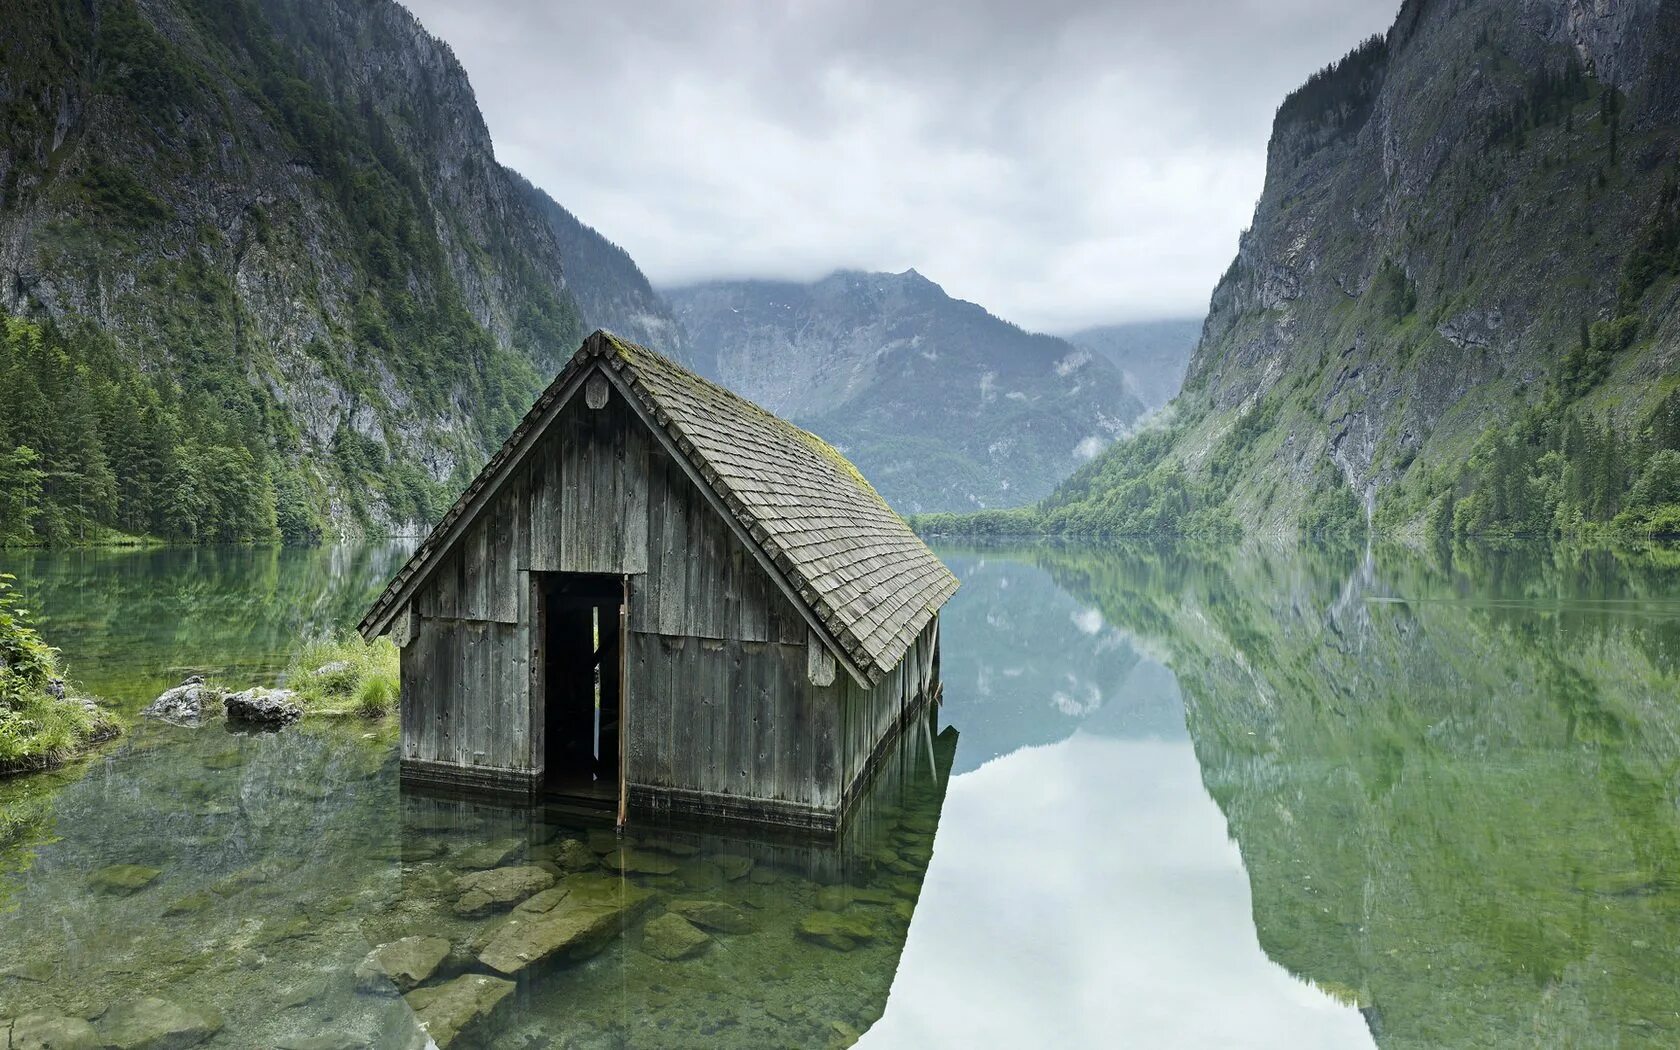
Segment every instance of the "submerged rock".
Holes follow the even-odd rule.
[[[676,900],[668,904],[668,910],[701,927],[725,933],[751,933],[755,927],[751,919],[736,906],[720,901],[702,900]]]
[[[161,874],[161,869],[132,864],[118,864],[103,868],[93,873],[88,880],[91,888],[99,892],[122,896],[127,896],[137,892],[149,885]]]
[[[568,874],[587,871],[595,867],[598,859],[596,853],[583,842],[573,839],[567,839],[547,849],[547,853],[550,860],[564,872]]]
[[[532,865],[491,869],[464,875],[455,880],[455,890],[462,895],[454,906],[456,914],[466,917],[483,915],[502,907],[510,906],[554,885],[556,876],[541,868]]]
[[[501,867],[514,858],[523,850],[525,844],[522,840],[510,838],[474,847],[461,851],[455,859],[454,865],[464,870],[481,870]]]
[[[874,924],[865,916],[854,914],[845,914],[819,910],[808,914],[800,923],[798,930],[800,937],[842,951],[849,951],[876,938],[877,932]]]
[[[710,937],[680,915],[668,912],[646,923],[643,932],[642,949],[649,954],[667,961],[674,961],[697,954],[709,943]]]
[[[602,864],[610,870],[624,874],[667,875],[675,873],[679,867],[678,863],[667,856],[626,847],[606,853],[601,859]]]
[[[897,898],[892,892],[874,888],[840,885],[823,887],[816,892],[815,901],[819,909],[836,912],[841,911],[853,904],[864,904],[888,906],[894,903]]]
[[[721,868],[714,862],[703,860],[691,860],[684,863],[679,872],[680,885],[692,891],[699,892],[708,892],[718,889],[726,881]]]
[[[441,985],[417,989],[405,996],[421,1027],[440,1050],[447,1050],[463,1032],[491,1015],[497,1005],[515,989],[513,982],[481,974],[468,974]]]
[[[435,973],[450,951],[450,942],[444,938],[427,936],[410,936],[378,947],[369,953],[357,969],[357,985],[365,990],[378,990],[387,979],[404,993],[425,982]]]
[[[715,857],[714,862],[720,869],[725,879],[729,881],[736,881],[748,875],[753,869],[755,863],[752,857],[727,854]]]
[[[0,1021],[0,1040],[4,1039],[10,1024],[9,1047],[13,1050],[98,1050],[100,1042],[91,1024],[79,1018],[38,1013],[22,1016],[11,1022]]]
[[[479,954],[481,963],[501,973],[511,975],[553,957],[577,961],[597,953],[622,931],[624,925],[645,907],[653,895],[649,891],[591,874],[568,877],[558,889],[565,892],[547,894],[546,911],[516,911],[497,929]]]
[[[628,838],[622,838],[618,832],[608,829],[595,828],[588,831],[587,836],[587,844],[592,851],[598,854],[607,854],[629,843]]]
[[[201,676],[194,675],[180,685],[162,693],[143,711],[143,715],[181,726],[196,727],[222,713],[223,690],[205,684]]]
[[[209,1008],[189,1008],[162,998],[149,997],[112,1007],[100,1020],[98,1031],[101,1046],[107,1050],[179,1050],[198,1045],[219,1031],[223,1023],[220,1014]]]
[[[650,839],[640,843],[643,848],[678,857],[690,857],[700,853],[700,847],[693,844],[661,839]]]
[[[270,729],[280,729],[297,722],[303,716],[303,710],[293,699],[295,694],[290,690],[273,690],[262,688],[255,688],[226,696],[223,701],[224,710],[230,722]]]

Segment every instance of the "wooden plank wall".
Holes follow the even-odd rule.
[[[646,572],[647,563],[647,457],[652,438],[623,400],[614,395],[602,409],[590,410],[579,396],[569,404],[544,442],[460,539],[412,601],[423,626],[403,657],[403,754],[405,758],[520,771],[539,769],[543,760],[540,712],[531,710],[529,571]]]
[[[633,582],[630,630],[649,634],[762,642],[803,643],[807,629],[804,621],[718,513],[707,502],[676,462],[655,446],[648,456],[647,541],[646,579]]]
[[[403,758],[504,769],[528,769],[532,749],[524,683],[528,673],[523,632],[515,625],[480,621],[421,619],[416,636],[403,653],[401,718]]]
[[[820,809],[837,808],[841,789],[838,740],[839,684],[820,690],[805,678],[806,655],[804,645],[676,637],[632,632],[630,649],[629,776],[635,785],[777,801]]]
[[[866,773],[869,761],[881,740],[894,729],[908,708],[932,686],[933,656],[937,640],[937,616],[914,641],[899,664],[873,687],[865,689],[848,676],[838,678],[835,687],[841,691],[840,734],[843,788],[848,788]]]
[[[778,801],[827,810],[839,803],[838,689],[819,690],[806,679],[808,626],[677,463],[656,446],[648,454],[647,575],[632,579],[628,764],[628,776],[636,785]]]

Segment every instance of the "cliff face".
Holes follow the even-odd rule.
[[[1176,475],[1243,522],[1281,531],[1330,506],[1344,520],[1353,506],[1396,528],[1419,528],[1426,518],[1479,531],[1525,531],[1524,523],[1504,511],[1507,497],[1562,516],[1584,512],[1544,487],[1568,488],[1583,445],[1533,419],[1537,414],[1605,423],[1624,444],[1638,440],[1679,372],[1672,185],[1680,148],[1680,5],[1668,0],[1407,0],[1392,28],[1317,76],[1281,104],[1270,144],[1266,185],[1236,259],[1213,293],[1203,336],[1191,361],[1172,436],[1142,451],[1122,448],[1093,476]],[[1526,489],[1492,494],[1479,457],[1496,458],[1503,440]],[[1066,495],[1089,506],[1092,477]],[[1540,460],[1550,450],[1561,458],[1554,478]],[[1618,507],[1607,504],[1584,511],[1606,517]]]
[[[1117,369],[1102,358],[1054,337],[1030,334],[970,303],[949,298],[939,286],[912,270],[901,274],[842,272],[811,284],[745,281],[708,284],[672,291],[670,297],[697,367],[710,377],[825,437],[845,452],[902,513],[1023,505],[1043,496],[1062,478],[1118,436],[1143,410]]]
[[[23,0],[9,6],[0,72],[0,307],[100,341],[133,367],[162,403],[212,418],[203,427],[242,434],[264,476],[304,508],[293,517],[307,533],[421,528],[507,431],[536,389],[610,300],[616,273],[598,278],[587,310],[567,283],[568,251],[586,256],[606,243],[581,225],[564,246],[542,195],[497,162],[467,79],[451,52],[394,2],[336,0],[104,0],[83,6]]]

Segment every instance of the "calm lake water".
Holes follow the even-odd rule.
[[[941,547],[964,584],[942,621],[945,702],[935,724],[906,738],[841,842],[829,846],[634,826],[626,844],[572,816],[443,802],[398,793],[392,727],[350,722],[251,736],[145,724],[96,759],[64,772],[0,784],[0,805],[30,821],[26,841],[0,851],[0,1019],[37,1011],[86,1020],[109,1046],[172,1003],[215,1032],[205,1047],[424,1046],[415,1023],[491,999],[478,975],[512,931],[588,896],[613,918],[584,943],[516,970],[505,996],[455,1047],[1026,1047],[1680,1046],[1680,552],[1466,552],[1447,565],[1409,553],[1044,546]],[[298,638],[351,624],[404,555],[397,546],[296,552],[241,550],[5,555],[78,680],[132,712],[193,669],[239,684],[274,682]],[[437,969],[417,994],[361,966],[370,949],[405,937],[436,937]],[[484,870],[558,885],[519,908],[465,898]],[[672,937],[667,911],[695,918],[706,938]]]

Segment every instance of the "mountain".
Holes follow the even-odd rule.
[[[899,274],[840,272],[810,284],[757,281],[712,282],[666,293],[687,336],[690,357],[703,374],[819,434],[845,452],[896,507],[905,512],[945,511],[1020,505],[1036,500],[1117,436],[1144,410],[1112,364],[1059,338],[1028,333],[971,303],[951,298],[936,284],[912,270]]]
[[[391,0],[99,0],[86,4],[14,0],[0,49],[0,306],[11,318],[0,346],[0,380],[14,396],[0,427],[0,540],[62,540],[109,529],[206,541],[422,529],[518,419],[539,386],[593,323],[647,337],[671,322],[629,258],[497,161],[465,72],[448,48]]]
[[[1185,318],[1100,326],[1069,334],[1065,338],[1074,345],[1101,355],[1120,368],[1129,386],[1149,410],[1161,408],[1179,392],[1202,326],[1201,318]]]
[[[546,218],[565,262],[566,284],[589,329],[604,328],[685,362],[687,358],[685,336],[666,301],[655,290],[629,254],[520,176],[512,177],[523,186],[538,212]]]
[[[1415,536],[1680,532],[1680,135],[1680,2],[1658,0],[1584,4],[1568,0],[1407,0],[1392,28],[1313,77],[1278,108],[1263,193],[1235,260],[1212,294],[1210,313],[1171,421],[1111,450],[1067,482],[1032,518],[992,524],[1080,532],[1350,531],[1364,528]]]

